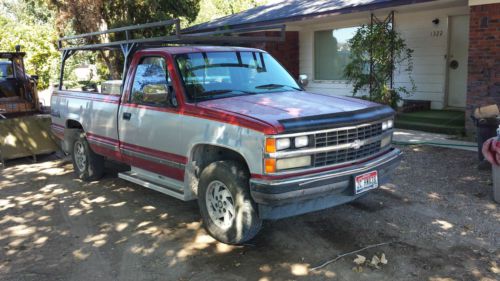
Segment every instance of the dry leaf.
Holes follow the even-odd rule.
[[[380,263],[380,260],[375,254],[372,258],[371,262],[370,264],[378,268],[378,264]]]
[[[365,263],[366,259],[367,258],[361,255],[357,255],[357,257],[352,261],[358,265],[360,265],[364,263]]]
[[[387,260],[384,253],[383,252],[380,259],[380,263],[381,263],[385,265],[389,262]]]
[[[492,262],[490,263],[491,267],[489,269],[492,273],[499,274],[500,274],[500,267],[498,267],[496,262]]]

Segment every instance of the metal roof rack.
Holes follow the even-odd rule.
[[[187,44],[206,44],[208,43],[217,45],[221,44],[223,45],[239,43],[260,42],[277,42],[284,41],[285,37],[285,25],[273,25],[232,29],[226,28],[216,31],[197,33],[183,33],[180,27],[180,20],[178,19],[164,21],[130,26],[83,34],[63,37],[58,40],[58,46],[60,51],[94,50],[111,49],[120,49],[124,45],[132,45],[150,47],[170,45],[174,44],[178,45]],[[154,36],[142,38],[134,38],[134,32],[156,29],[164,28],[168,34],[164,36]],[[95,39],[101,36],[108,36],[112,34],[124,36],[124,40],[101,43],[86,43],[89,41],[100,41]],[[251,33],[271,30],[280,30],[280,36],[252,36]]]
[[[62,87],[65,61],[73,54],[77,51],[110,50],[121,49],[124,56],[123,79],[128,68],[129,58],[130,54],[139,49],[151,47],[162,47],[172,45],[198,44],[225,45],[241,44],[257,42],[281,42],[285,40],[285,24],[242,28],[224,28],[220,30],[208,32],[190,33],[183,33],[180,27],[180,19],[173,19],[171,20],[128,26],[101,31],[63,37],[58,40],[58,45],[59,49],[62,53],[61,59],[60,80],[59,86]],[[146,33],[155,29],[165,29],[166,36],[144,36],[135,39],[134,34],[140,31]],[[255,32],[271,31],[273,30],[280,32],[278,36],[263,36]],[[126,38],[123,40],[109,41],[109,35],[113,35],[116,37]],[[98,43],[88,43],[91,42],[100,42],[99,37],[107,37],[108,42]]]

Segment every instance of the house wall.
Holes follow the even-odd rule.
[[[406,99],[427,100],[431,101],[432,108],[441,109],[446,106],[446,87],[448,40],[448,17],[455,15],[465,15],[469,13],[468,7],[465,5],[451,8],[429,9],[417,11],[406,10],[402,11],[395,10],[395,27],[406,40],[408,47],[414,49],[413,59],[414,63],[413,77],[416,83],[417,91]],[[331,16],[312,23],[307,21],[291,23],[290,27],[299,31],[300,74],[307,74],[310,81],[306,90],[334,95],[352,95],[352,86],[345,81],[318,81],[314,79],[314,31],[355,26],[370,23],[370,13],[362,13],[357,15],[339,16]],[[403,85],[407,86],[411,85],[407,75],[395,71],[395,86]],[[381,18],[386,17],[389,11],[375,13]],[[436,26],[432,21],[437,18],[441,21]]]
[[[500,105],[500,3],[495,4],[481,5],[475,5],[470,7],[470,26],[469,33],[470,37],[469,44],[469,56],[467,104],[466,116],[470,116],[474,108],[485,105],[494,104]],[[466,118],[466,128],[469,133],[474,132],[474,125],[469,118]]]

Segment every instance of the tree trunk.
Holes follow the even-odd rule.
[[[121,70],[119,70],[116,63],[114,62],[118,61],[116,59],[111,52],[107,54],[102,50],[99,50],[100,54],[101,57],[104,62],[109,70],[110,77],[107,79],[117,80],[122,78],[121,75],[122,75]]]

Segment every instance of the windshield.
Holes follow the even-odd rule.
[[[268,53],[244,51],[245,52],[206,52],[182,54],[176,56],[176,61],[182,77],[189,100],[202,100],[220,98],[238,95],[242,95],[288,91],[301,91],[300,87],[285,69],[273,58]]]
[[[0,59],[0,78],[8,78],[13,77],[13,74],[11,62],[7,60],[4,60]]]

